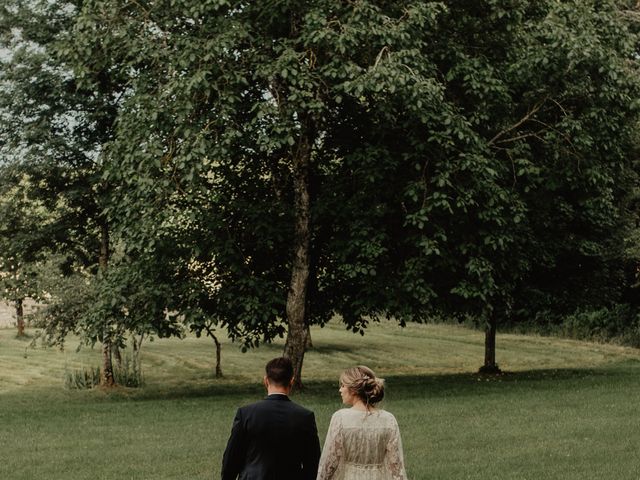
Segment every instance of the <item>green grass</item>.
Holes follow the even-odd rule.
[[[402,330],[390,324],[373,326],[364,338],[344,331],[338,323],[327,328],[313,331],[314,349],[307,354],[304,371],[307,389],[294,399],[315,411],[322,440],[332,412],[340,406],[336,379],[343,368],[356,364],[367,364],[388,380],[385,407],[396,415],[401,428],[410,480],[433,479],[581,479],[640,479],[640,354],[639,350],[542,337],[507,335],[498,336],[498,363],[509,373],[496,378],[475,375],[483,354],[482,334],[459,327],[440,325],[411,325]],[[95,366],[99,361],[99,351],[86,348],[77,353],[72,341],[64,352],[53,349],[27,349],[28,342],[17,340],[13,330],[0,330],[0,479],[219,479],[219,465],[236,407],[262,397],[260,382],[264,362],[282,352],[282,344],[266,346],[243,355],[230,341],[223,342],[223,379],[213,378],[215,347],[209,339],[157,340],[143,345],[143,368],[146,385],[141,389],[73,391],[63,389],[64,370]]]

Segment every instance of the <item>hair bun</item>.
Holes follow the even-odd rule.
[[[364,366],[357,366],[345,370],[341,376],[341,382],[345,385],[367,405],[374,405],[382,400],[384,396],[384,379],[378,378],[372,370]]]
[[[368,399],[370,404],[374,404],[380,402],[384,397],[384,379],[380,378],[371,379]]]
[[[367,404],[373,405],[381,401],[384,396],[384,379],[379,378],[365,374],[361,377],[359,390],[362,398],[364,398]]]

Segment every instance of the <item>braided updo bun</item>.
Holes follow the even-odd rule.
[[[365,366],[357,366],[346,369],[342,374],[339,381],[344,385],[367,406],[373,406],[383,400],[384,396],[384,379],[376,377],[375,373],[369,368]]]

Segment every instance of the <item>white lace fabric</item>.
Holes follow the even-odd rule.
[[[341,409],[332,416],[320,462],[317,480],[407,480],[404,464],[401,437],[396,419],[392,414],[383,410],[377,410],[369,413],[351,409]]]

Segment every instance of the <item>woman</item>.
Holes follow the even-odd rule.
[[[340,377],[340,392],[343,403],[352,407],[339,410],[332,416],[320,462],[317,480],[406,480],[401,440],[398,425],[394,416],[390,413],[375,407],[384,398],[384,380],[376,377],[372,370],[364,366],[357,366],[345,370]]]

